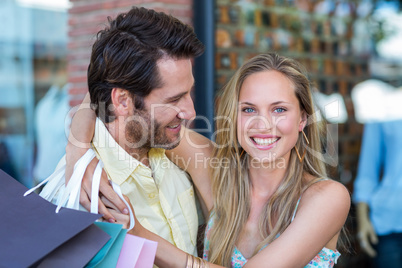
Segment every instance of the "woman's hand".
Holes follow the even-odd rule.
[[[110,200],[103,196],[99,200],[104,204],[105,208],[113,217],[116,220],[115,223],[122,224],[124,229],[128,229],[130,225],[130,217],[128,213],[127,214],[121,213],[119,209],[115,206],[115,204],[109,201]],[[131,207],[135,221],[135,226],[136,228],[138,222],[136,218],[135,213],[129,199],[125,196],[123,194],[123,196],[127,202]]]
[[[109,213],[116,219],[116,223],[124,225],[123,226],[123,228],[128,229],[130,225],[130,215],[125,214],[121,213],[117,207],[106,198],[105,197],[101,197],[100,201],[102,201]],[[133,235],[141,236],[140,234],[145,230],[143,226],[139,223],[136,217],[134,209],[128,197],[123,195],[123,196],[125,200],[130,206],[133,216],[135,222],[134,227],[130,230],[127,232]]]

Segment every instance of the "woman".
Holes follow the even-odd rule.
[[[212,170],[213,208],[209,205],[211,213],[206,231],[203,260],[187,254],[145,229],[137,222],[131,233],[159,242],[155,263],[162,267],[199,267],[205,266],[216,267],[332,267],[340,255],[336,248],[340,232],[346,220],[350,206],[350,198],[347,189],[341,184],[327,178],[324,163],[320,157],[322,152],[320,127],[315,119],[312,98],[308,80],[300,65],[295,61],[273,54],[255,56],[242,66],[223,89],[217,113],[218,118],[216,142],[213,157],[208,168]],[[194,153],[197,149],[183,142],[172,152],[180,155]],[[192,172],[190,167],[190,173],[193,178],[200,176],[197,172]],[[128,217],[121,218],[126,225]],[[218,166],[211,165],[219,161]],[[212,200],[207,200],[206,204],[210,204]]]
[[[224,89],[217,112],[218,116],[224,115],[238,124],[234,127],[230,125],[230,120],[222,120],[218,122],[217,129],[230,129],[228,133],[219,132],[215,140],[219,144],[234,144],[215,150],[215,156],[221,159],[229,159],[229,168],[214,169],[213,178],[214,211],[208,223],[204,257],[215,263],[226,266],[241,267],[247,262],[247,267],[264,263],[272,267],[299,267],[309,262],[327,267],[332,266],[339,253],[335,250],[340,230],[348,214],[350,203],[348,192],[342,185],[326,178],[325,166],[319,157],[322,151],[320,129],[315,119],[308,79],[297,62],[272,54],[255,56],[240,68]],[[324,214],[329,214],[325,220],[318,222],[317,218],[323,218]],[[331,202],[335,197],[338,203]],[[270,260],[276,257],[275,264]],[[293,252],[286,252],[285,247]],[[238,137],[235,141],[230,137]]]

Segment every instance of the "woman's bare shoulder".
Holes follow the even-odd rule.
[[[311,185],[304,191],[302,199],[305,203],[315,202],[323,203],[330,207],[334,209],[338,209],[345,210],[349,211],[351,201],[350,197],[350,193],[348,189],[341,183],[332,179],[328,178],[324,178],[319,180]],[[311,177],[307,180],[314,180],[317,178]]]

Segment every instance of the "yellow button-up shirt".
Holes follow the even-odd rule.
[[[146,229],[157,234],[187,253],[197,255],[196,248],[198,224],[197,208],[192,183],[188,174],[179,168],[167,158],[163,149],[152,148],[148,154],[150,167],[146,166],[142,163],[130,155],[115,141],[101,121],[97,119],[96,127],[92,145],[98,156],[104,163],[104,168],[111,180],[119,185],[123,194],[129,198],[134,209],[137,219]]]

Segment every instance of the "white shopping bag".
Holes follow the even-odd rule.
[[[65,170],[66,166],[65,155],[60,161],[54,173],[44,180],[39,184],[25,193],[24,196],[29,194],[47,182],[40,194],[41,197],[57,205],[56,212],[57,214],[62,207],[65,207],[77,210],[84,210],[79,203],[79,199],[82,179],[86,169],[89,164],[95,156],[95,152],[91,149],[88,150],[77,162],[74,167],[73,175],[71,177],[67,185],[65,185]],[[99,187],[103,165],[103,163],[100,159],[94,172],[91,195],[91,213],[98,213],[99,191]],[[129,231],[133,228],[135,223],[133,213],[130,206],[123,197],[120,187],[112,181],[110,181],[114,190],[125,203],[129,210],[130,222]]]

